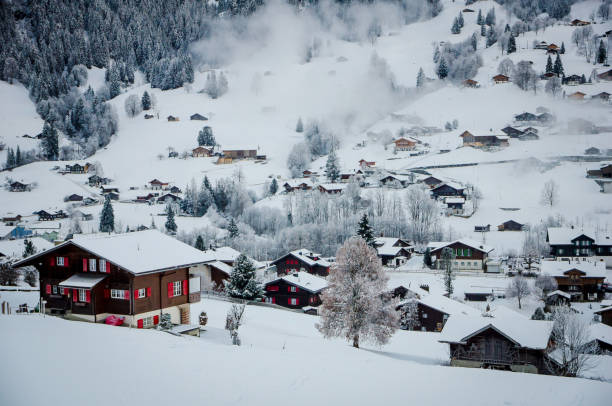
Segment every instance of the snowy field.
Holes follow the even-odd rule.
[[[606,405],[612,395],[612,384],[597,381],[444,366],[448,352],[447,346],[436,342],[436,333],[398,331],[389,345],[381,348],[366,346],[358,350],[339,340],[325,341],[315,329],[316,317],[293,312],[250,306],[246,309],[246,323],[241,329],[242,347],[232,346],[224,325],[229,302],[206,299],[191,308],[194,319],[201,308],[209,314],[209,323],[199,338],[173,336],[165,333],[67,321],[52,317],[28,316],[0,316],[1,363],[2,404],[18,405],[57,404],[73,405],[140,404],[173,404],[200,402],[213,405],[286,404],[289,397],[292,404],[310,405],[314,402],[327,404],[352,405],[405,403],[408,398],[416,404],[490,405],[495,404],[514,405],[537,404],[573,405]],[[58,356],[63,365],[78,366],[88,376],[77,384],[57,369]]]

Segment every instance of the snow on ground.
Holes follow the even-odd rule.
[[[240,331],[242,347],[231,346],[228,333],[224,330],[225,314],[231,303],[206,299],[192,308],[193,317],[197,318],[198,308],[208,312],[209,322],[200,338],[176,336],[152,330],[141,330],[67,321],[52,317],[28,316],[0,316],[0,339],[3,343],[1,352],[4,368],[0,369],[3,402],[13,405],[28,405],[45,403],[80,404],[173,404],[200,401],[215,405],[254,404],[284,404],[309,405],[315,402],[343,405],[393,403],[403,402],[408,397],[417,404],[489,405],[494,403],[507,404],[605,405],[612,392],[612,384],[602,382],[476,369],[454,368],[440,365],[447,357],[447,347],[435,341],[435,333],[427,333],[399,331],[388,346],[380,348],[365,346],[357,351],[341,340],[324,340],[315,329],[316,317],[293,312],[252,306],[247,307],[245,324]],[[76,385],[57,372],[58,354],[65,365],[80,366],[88,378]],[[37,390],[30,390],[35,381]],[[101,382],[106,390],[100,392]]]

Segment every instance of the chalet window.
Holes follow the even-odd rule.
[[[146,328],[154,326],[154,321],[153,316],[149,316],[151,317],[146,317],[142,319],[142,322],[143,328]]]
[[[559,248],[557,252],[559,256],[560,255],[563,255],[564,251],[564,249],[560,248]]]
[[[123,290],[115,289],[111,289],[110,296],[114,299],[125,299],[125,291]]]
[[[173,296],[178,296],[182,295],[182,286],[181,281],[174,281],[172,287],[173,285]]]
[[[297,292],[297,288],[294,286],[290,286],[290,287],[289,291],[292,292]]]
[[[58,294],[59,288],[57,285],[52,285],[52,293],[54,294]]]
[[[428,317],[427,313],[422,313],[422,318],[424,319],[428,318]]]
[[[106,260],[102,259],[100,259],[99,262],[99,271],[102,272],[106,272]]]
[[[463,260],[461,263],[461,266],[465,266],[465,262]]]
[[[288,302],[289,302],[289,305],[298,305],[299,303],[299,299],[295,298],[290,298]]]
[[[91,272],[95,272],[96,270],[96,266],[97,262],[96,259],[89,259],[89,271]]]
[[[146,296],[146,289],[144,288],[140,288],[142,289],[138,289],[138,298],[145,298]]]
[[[270,285],[266,287],[266,290],[269,291],[279,291],[279,286],[276,286]]]
[[[64,257],[58,257],[57,256],[56,261],[57,266],[64,266]]]
[[[87,301],[87,297],[86,292],[88,292],[84,289],[78,289],[78,298],[79,302],[85,302]]]

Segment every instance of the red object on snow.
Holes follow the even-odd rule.
[[[107,324],[115,326],[119,326],[123,324],[124,322],[124,317],[119,317],[112,315],[110,316],[108,316],[105,320],[105,324]]]

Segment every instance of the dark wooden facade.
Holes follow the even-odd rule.
[[[320,292],[311,292],[297,285],[290,283],[283,279],[280,279],[270,282],[265,285],[265,294],[267,302],[290,308],[302,308],[306,306],[311,306],[315,307],[321,305]]]
[[[571,244],[550,244],[551,251],[551,255],[557,257],[585,257],[594,256],[596,247],[594,239],[584,234],[583,233],[570,241]],[[548,234],[547,236],[547,242],[549,242]]]
[[[418,331],[437,332],[441,332],[449,316],[448,314],[438,309],[426,305],[418,301],[417,300],[418,321],[418,325],[414,326],[412,330]],[[407,306],[401,306],[399,312],[406,311]]]
[[[464,197],[464,188],[455,188],[447,184],[441,184],[441,185],[434,187],[431,191],[432,196],[436,199],[440,197],[456,196],[460,197]]]
[[[559,290],[569,293],[573,300],[584,301],[602,300],[605,294],[602,288],[602,285],[605,278],[604,276],[598,277],[589,277],[583,272],[577,269],[571,269],[563,273],[563,276],[554,276]]]
[[[510,220],[505,222],[498,226],[498,231],[522,231],[524,226],[524,225],[517,222],[513,220]]]
[[[601,322],[609,326],[612,326],[612,306],[600,310],[595,312],[597,315],[598,313],[601,318]]]
[[[308,272],[308,273],[325,277],[329,274],[329,267],[318,264],[311,265],[291,253],[290,253],[282,257],[271,263],[271,265],[276,265],[277,275],[285,275],[300,271]]]
[[[455,260],[459,263],[467,261],[481,261],[482,265],[482,269],[485,269],[486,264],[486,260],[488,256],[485,252],[463,243],[459,241],[457,241],[448,245],[431,250],[431,254],[432,258],[436,257],[436,263],[439,268],[439,266],[443,248],[451,248],[455,256]]]
[[[511,370],[513,367],[530,365],[536,368],[537,372],[548,374],[549,372],[544,360],[545,354],[544,350],[537,350],[525,348],[520,346],[493,328],[490,327],[467,339],[465,344],[455,343],[450,343],[450,349],[451,365],[462,365],[461,361],[466,361],[472,366],[478,366],[484,368],[490,368]]]

